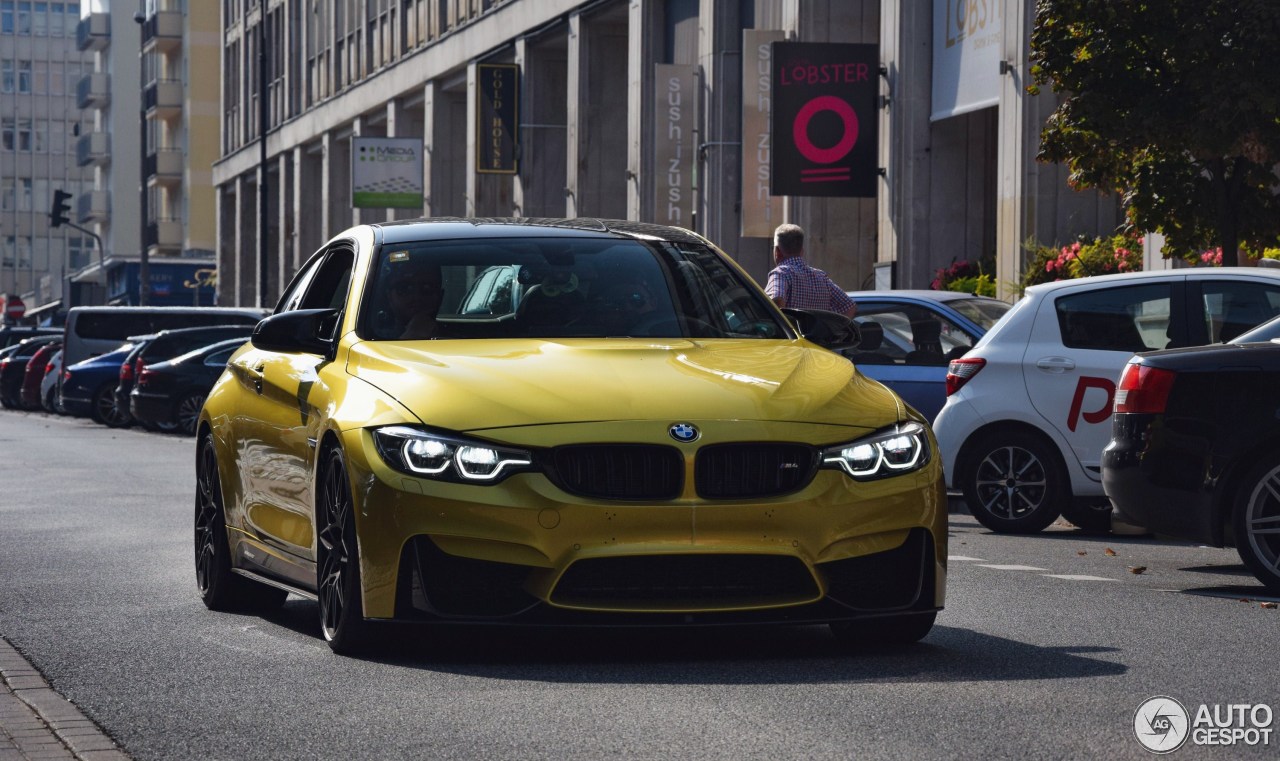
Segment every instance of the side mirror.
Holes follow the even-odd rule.
[[[840,351],[857,347],[861,342],[860,332],[855,321],[845,316],[831,311],[784,308],[783,312],[792,322],[804,338],[832,351]]]
[[[256,348],[285,353],[303,353],[329,356],[334,346],[333,336],[339,311],[335,309],[310,309],[284,312],[267,317],[255,325],[250,341]]]

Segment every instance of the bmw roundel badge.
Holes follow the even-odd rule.
[[[669,431],[670,436],[677,441],[683,443],[689,443],[697,440],[700,436],[700,432],[694,425],[687,423],[676,423],[670,426]]]

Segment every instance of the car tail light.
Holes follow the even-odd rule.
[[[131,382],[134,380],[135,372],[135,364],[127,361],[121,364],[119,375],[119,382]]]
[[[52,361],[46,364],[44,371],[44,374],[47,375],[57,369],[57,367]]]
[[[140,387],[148,384],[154,375],[155,372],[146,367],[140,367],[137,376],[136,385]]]
[[[1114,413],[1160,414],[1165,411],[1169,395],[1176,375],[1174,371],[1154,367],[1131,361],[1126,367],[1121,377],[1114,399]]]
[[[0,361],[0,370],[2,370],[9,365],[11,361],[11,357],[6,357]]]
[[[956,392],[985,366],[987,360],[980,358],[961,358],[950,361],[945,381],[946,389],[946,395],[950,396]]]
[[[63,372],[63,376],[62,377],[64,381],[70,380],[71,376],[71,371],[68,369]]]

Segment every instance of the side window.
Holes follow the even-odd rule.
[[[310,283],[324,258],[323,254],[319,254],[312,257],[299,271],[295,276],[280,299],[273,313],[277,313],[299,309],[301,301]]]
[[[1166,348],[1171,341],[1170,332],[1172,285],[1164,283],[1113,288],[1063,296],[1056,301],[1055,306],[1063,346],[1070,348],[1116,351],[1130,353]]]
[[[860,305],[856,321],[859,325],[862,341],[856,349],[845,353],[857,362],[868,363],[886,363],[921,365],[944,365],[953,357],[962,355],[976,342],[974,338],[945,316],[922,307],[899,304],[883,305]]]
[[[1202,283],[1202,296],[1203,316],[1210,342],[1225,342],[1256,326],[1280,313],[1280,288],[1257,282],[1209,280]]]
[[[299,309],[343,309],[350,286],[353,259],[353,255],[350,249],[343,247],[332,250],[319,266],[299,304]]]

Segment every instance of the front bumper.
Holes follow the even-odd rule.
[[[652,503],[591,500],[565,493],[540,473],[517,474],[496,485],[453,484],[407,476],[385,466],[366,430],[343,434],[356,503],[365,617],[369,618],[486,621],[493,623],[647,625],[832,621],[940,609],[944,600],[946,544],[946,497],[937,456],[921,471],[880,481],[857,482],[836,471],[820,470],[809,484],[793,494],[754,500],[703,500],[693,494],[691,452],[685,492],[678,499]]]

